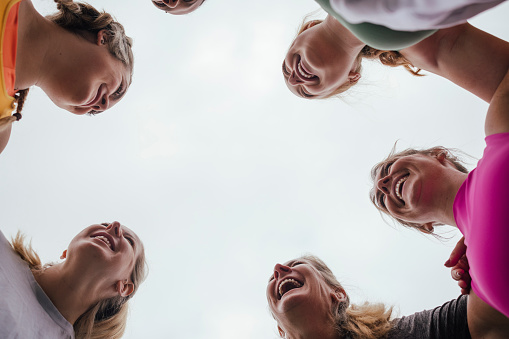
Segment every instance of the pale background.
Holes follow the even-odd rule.
[[[460,294],[444,263],[458,238],[454,230],[444,235],[453,239],[443,243],[385,223],[368,199],[370,167],[387,154],[397,139],[400,147],[441,145],[459,148],[479,159],[484,147],[483,123],[488,104],[434,74],[418,79],[401,70],[389,69],[374,62],[366,63],[362,81],[343,100],[309,101],[295,97],[286,89],[281,72],[281,62],[303,16],[319,7],[311,0],[248,1],[209,0],[194,14],[179,18],[159,12],[149,1],[91,0],[92,4],[112,12],[134,39],[136,63],[133,83],[124,100],[108,112],[95,117],[74,116],[55,107],[39,88],[30,92],[23,120],[15,125],[11,140],[0,159],[0,206],[0,228],[8,238],[20,229],[30,236],[44,261],[56,260],[77,231],[93,223],[118,220],[137,232],[145,244],[151,273],[133,300],[126,338],[277,338],[275,325],[266,306],[265,285],[274,265],[307,252],[317,254],[330,266],[344,284],[354,302],[379,301],[395,305],[402,315],[438,306]],[[507,40],[509,4],[504,4],[470,21],[478,27]],[[36,7],[45,14],[55,9],[51,0],[35,0]]]

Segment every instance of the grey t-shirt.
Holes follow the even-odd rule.
[[[469,339],[471,338],[468,327],[467,318],[467,304],[468,296],[463,295],[431,310],[427,310],[393,320],[393,327],[389,333],[388,338],[393,339],[444,339],[449,338],[460,339],[464,338]]]
[[[0,339],[58,339],[62,338],[73,339],[74,335],[73,327],[60,313],[37,283],[26,262],[17,255],[1,231],[0,232]]]

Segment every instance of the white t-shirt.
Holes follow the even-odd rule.
[[[26,262],[17,255],[1,231],[0,232],[0,338],[5,339],[74,339],[74,328],[60,313],[37,283]]]
[[[365,22],[382,25],[389,28],[402,31],[412,31],[444,28],[454,26],[465,22],[470,18],[505,1],[506,0],[330,0],[331,7],[347,21],[353,24],[356,24]]]

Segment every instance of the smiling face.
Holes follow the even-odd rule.
[[[100,32],[94,45],[86,43],[85,47],[78,52],[69,51],[68,57],[73,61],[65,63],[58,69],[52,72],[41,87],[51,100],[59,107],[78,115],[89,113],[94,114],[100,113],[110,108],[122,99],[130,84],[131,72],[127,66],[109,52],[108,48],[105,44],[105,38]]]
[[[85,271],[104,278],[113,283],[127,279],[131,282],[131,277],[136,260],[141,254],[143,250],[143,246],[140,240],[135,233],[126,227],[115,221],[116,222],[91,225],[82,231],[73,238],[66,252],[66,263],[82,268]]]
[[[168,13],[176,15],[181,15],[190,13],[197,9],[205,0],[152,0],[152,3],[158,8]]]
[[[356,49],[350,49],[338,43],[319,21],[312,21],[303,27],[304,31],[295,38],[282,64],[282,70],[287,86],[291,92],[298,96],[309,99],[316,98],[326,98],[337,92],[339,88],[347,88],[359,80],[360,60]]]
[[[373,188],[374,196],[373,200],[379,209],[398,219],[419,225],[424,225],[425,230],[432,231],[431,225],[437,220],[437,212],[441,210],[444,201],[448,198],[446,189],[450,180],[450,175],[462,174],[447,158],[445,152],[434,155],[412,154],[385,161],[379,165],[375,172],[374,181],[375,187]]]
[[[320,272],[313,266],[311,262],[304,259],[289,261],[285,265],[277,264],[268,282],[266,294],[270,309],[281,331],[285,333],[299,333],[303,336],[307,333],[317,333],[321,331],[333,331],[334,323],[332,312],[333,305],[347,300],[343,291],[339,291],[327,284]]]

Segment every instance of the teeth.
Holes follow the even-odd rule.
[[[286,279],[282,281],[279,286],[279,297],[282,297],[283,295],[283,291],[282,287],[286,284],[292,284],[296,287],[298,288],[302,286],[299,282],[293,279]]]
[[[303,77],[308,78],[313,78],[314,76],[310,74],[309,74],[305,71],[303,69],[301,64],[301,60],[298,64],[298,68],[299,72]]]
[[[102,240],[104,242],[111,248],[111,244],[109,240],[105,237],[100,235],[95,237],[95,238]]]
[[[401,184],[407,180],[408,176],[406,176],[398,180],[397,184],[396,182],[395,190],[396,196],[401,200],[403,200],[403,198],[401,194],[400,189]]]

